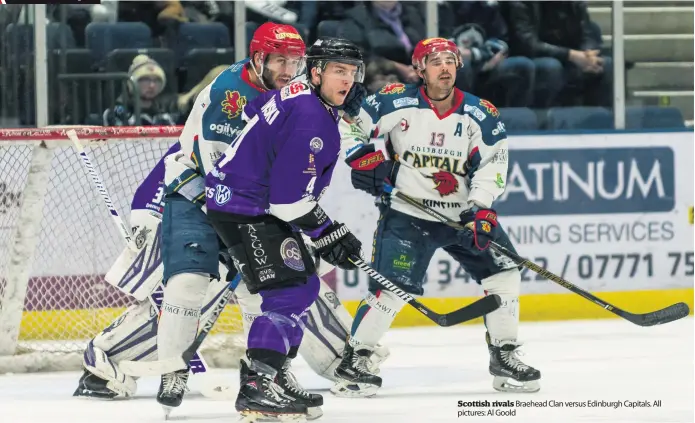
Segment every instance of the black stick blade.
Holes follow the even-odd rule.
[[[658,325],[668,323],[688,316],[690,311],[689,307],[685,302],[681,302],[672,305],[660,310],[643,314],[638,314],[626,313],[627,315],[623,317],[635,324],[645,327]]]
[[[438,325],[445,327],[453,326],[461,323],[481,317],[498,309],[501,304],[501,299],[499,295],[493,294],[480,299],[469,305],[460,309],[447,314],[441,315],[438,320]]]

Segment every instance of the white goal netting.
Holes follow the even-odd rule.
[[[88,340],[105,327],[133,301],[105,282],[104,275],[126,245],[66,135],[67,128],[0,129],[0,373],[10,372],[77,369],[81,363],[82,351]],[[179,135],[181,127],[76,127],[79,138],[87,145],[86,151],[100,174],[118,212],[128,223],[132,197],[137,187]],[[241,322],[237,308],[232,303],[222,314],[203,350],[215,351],[229,345],[240,344]]]

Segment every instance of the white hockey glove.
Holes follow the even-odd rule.
[[[164,181],[167,193],[178,193],[201,208],[205,206],[205,179],[197,172],[197,167],[193,161],[182,152],[175,152],[165,157],[164,161],[165,165],[165,174]]]

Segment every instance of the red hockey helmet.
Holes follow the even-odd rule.
[[[301,36],[295,28],[289,25],[268,22],[263,24],[255,31],[249,47],[249,56],[253,57],[254,53],[259,52],[262,54],[262,61],[268,54],[275,53],[290,56],[297,56],[304,57],[306,49],[305,44]]]
[[[443,53],[447,52],[454,55],[456,62],[456,67],[459,68],[462,66],[462,59],[459,50],[455,43],[446,39],[436,37],[438,38],[430,38],[419,41],[415,47],[412,56],[412,64],[416,69],[423,70],[425,69],[426,59],[429,55],[436,53]]]

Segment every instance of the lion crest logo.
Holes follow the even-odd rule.
[[[240,115],[244,107],[247,103],[246,97],[241,95],[238,91],[234,91],[226,90],[225,95],[225,99],[221,102],[222,107],[222,111],[227,115],[228,119],[234,119]]]
[[[432,178],[434,181],[435,186],[434,189],[439,193],[441,197],[447,196],[458,191],[459,186],[459,182],[451,173],[444,171],[440,171],[432,174]]]

